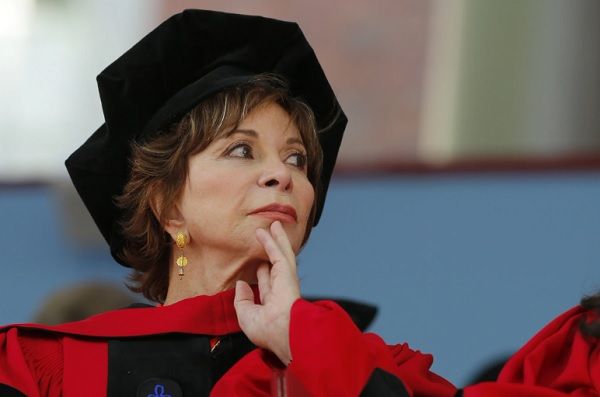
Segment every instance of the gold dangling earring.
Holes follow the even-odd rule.
[[[187,257],[184,254],[183,250],[187,242],[186,235],[182,232],[178,232],[175,241],[177,246],[180,250],[180,254],[176,261],[178,268],[178,274],[181,280],[184,275],[184,267],[187,265],[188,261]]]

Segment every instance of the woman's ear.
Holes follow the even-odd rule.
[[[152,199],[150,203],[151,210],[156,218],[162,225],[165,230],[172,238],[174,240],[177,233],[185,229],[185,224],[184,219],[176,203],[170,208],[164,208],[162,202],[162,197],[157,196]],[[163,210],[165,216],[162,218]]]
[[[175,204],[170,210],[168,210],[165,218],[163,227],[172,238],[174,240],[176,239],[176,235],[183,230],[186,230],[185,226],[185,222],[181,213],[181,212]]]

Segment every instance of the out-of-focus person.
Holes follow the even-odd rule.
[[[32,322],[49,325],[53,325],[82,320],[87,318],[107,311],[125,308],[130,306],[136,302],[132,295],[120,286],[113,283],[96,281],[88,281],[79,283],[62,288],[54,292],[44,299],[42,305],[38,308]]]

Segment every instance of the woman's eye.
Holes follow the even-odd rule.
[[[229,148],[227,152],[227,156],[231,157],[248,158],[252,158],[252,149],[249,144],[244,143],[240,143],[233,146],[233,147]]]
[[[302,169],[304,169],[307,163],[307,157],[305,154],[301,153],[297,152],[299,153],[294,153],[288,157],[287,162],[287,163],[291,164],[296,167]]]

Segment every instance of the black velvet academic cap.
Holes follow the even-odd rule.
[[[322,212],[325,196],[347,120],[337,101],[313,51],[297,24],[260,17],[199,10],[187,10],[168,19],[100,73],[97,78],[105,122],[89,139],[66,160],[66,166],[76,189],[110,247],[113,257],[120,263],[127,266],[118,256],[124,241],[118,222],[123,214],[114,204],[114,197],[120,195],[128,178],[131,141],[142,141],[158,133],[177,121],[203,99],[225,88],[249,81],[259,73],[275,73],[288,81],[292,95],[307,103],[316,115],[319,138],[324,154],[321,194],[317,207],[316,224]]]

